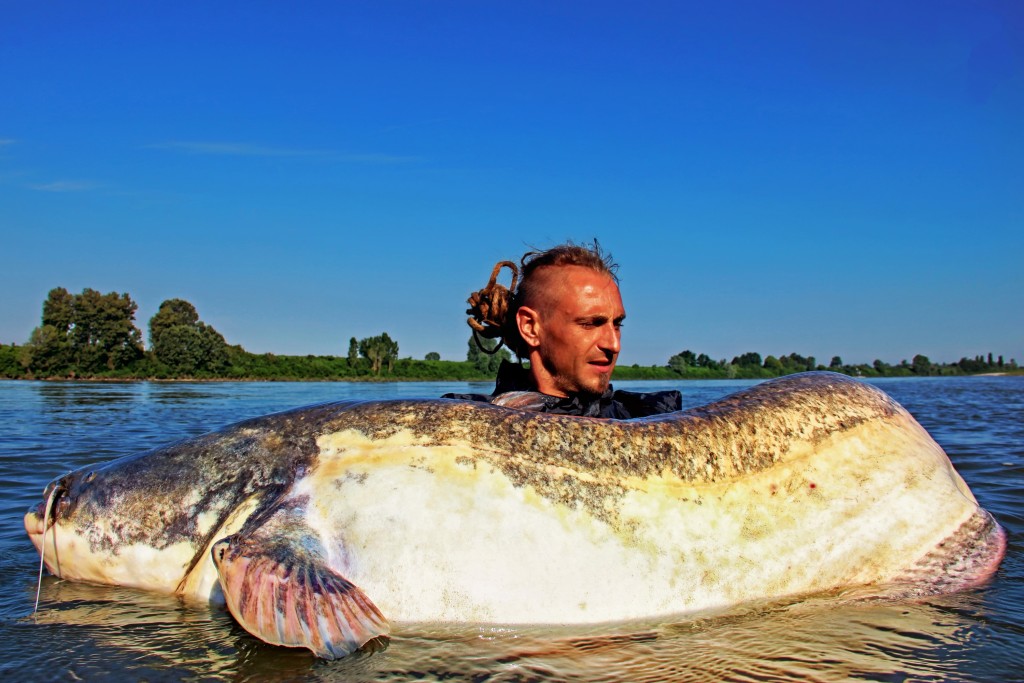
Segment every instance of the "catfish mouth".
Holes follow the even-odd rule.
[[[63,477],[50,483],[44,491],[44,497],[42,501],[29,508],[24,518],[24,526],[29,538],[38,551],[42,553],[42,547],[46,532],[56,524],[59,512],[68,507],[66,496],[68,489],[66,482],[67,477]]]
[[[46,504],[42,503],[27,512],[24,518],[24,526],[30,540],[33,544],[37,551],[42,552],[42,540],[44,529],[43,517],[39,515],[39,509]]]

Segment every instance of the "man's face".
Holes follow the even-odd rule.
[[[564,396],[572,392],[600,394],[607,389],[620,349],[621,326],[625,313],[618,287],[610,276],[581,266],[544,267],[543,298],[531,312],[536,316],[532,328],[535,353],[531,354],[531,370],[541,392],[551,395]]]

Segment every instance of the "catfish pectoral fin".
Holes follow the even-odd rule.
[[[243,628],[256,637],[270,644],[307,648],[324,659],[336,659],[350,654],[371,640],[389,634],[388,622],[369,598],[357,587],[327,565],[319,553],[310,551],[309,538],[293,540],[288,549],[284,548],[280,538],[262,548],[256,539],[233,536],[217,542],[212,551],[228,609]]]

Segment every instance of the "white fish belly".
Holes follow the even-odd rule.
[[[712,484],[695,484],[667,478],[622,481],[625,493],[607,501],[605,515],[545,498],[527,483],[514,484],[499,467],[475,453],[473,444],[419,445],[406,433],[375,442],[351,431],[320,438],[321,462],[315,472],[296,486],[296,495],[309,495],[309,525],[320,530],[336,570],[361,588],[390,620],[524,623],[586,623],[679,613],[751,599],[884,581],[900,574],[911,562],[929,552],[977,510],[976,503],[940,449],[911,418],[898,417],[891,421],[867,423],[816,445],[795,444],[772,469]]]
[[[334,496],[345,510],[319,510],[323,525],[337,530],[332,560],[339,572],[361,587],[389,619],[404,621],[453,621],[522,623],[592,622],[652,614],[664,609],[657,597],[645,587],[651,559],[631,548],[607,525],[584,511],[567,509],[537,496],[529,488],[517,488],[498,470],[466,472],[464,486],[454,485],[450,479],[442,480],[427,470],[398,465],[376,468],[362,480],[344,480]]]
[[[175,592],[194,556],[194,547],[186,542],[171,544],[161,548],[141,543],[123,543],[112,546],[99,545],[93,542],[73,525],[55,523],[42,535],[34,534],[30,536],[36,548],[42,552],[45,565],[51,574],[69,580],[131,587],[168,593]],[[30,524],[27,515],[26,528]]]

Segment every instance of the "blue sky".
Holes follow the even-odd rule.
[[[758,2],[378,2],[89,2],[0,2],[0,244],[0,343],[24,343],[39,321],[42,303],[51,287],[128,292],[139,305],[137,323],[143,331],[163,299],[186,298],[228,341],[255,352],[345,354],[348,340],[388,331],[404,356],[462,359],[466,351],[465,297],[484,283],[494,262],[563,241],[598,239],[618,260],[627,312],[621,363],[660,364],[684,348],[726,359],[747,351],[895,363],[919,353],[947,362],[988,352],[1024,360],[1024,3],[971,1]]]

